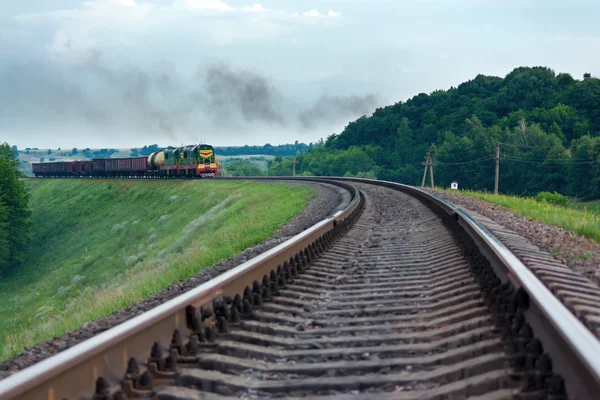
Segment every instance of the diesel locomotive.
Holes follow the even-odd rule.
[[[219,169],[215,156],[214,149],[211,145],[201,144],[167,149],[155,152],[146,157],[112,158],[101,158],[88,161],[72,161],[60,162],[32,163],[32,171],[36,177],[186,177],[211,178],[217,176]]]

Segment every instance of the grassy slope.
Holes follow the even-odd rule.
[[[10,356],[27,346],[78,327],[83,323],[111,313],[161,290],[172,282],[189,277],[206,267],[235,254],[272,236],[279,227],[299,212],[314,195],[313,189],[306,187],[248,182],[88,180],[31,180],[34,234],[29,262],[17,272],[0,280],[0,346],[3,350],[2,357]]]
[[[591,212],[597,215],[600,215],[600,200],[595,200],[591,201],[575,201],[575,205],[577,208]]]
[[[586,210],[556,206],[546,203],[537,201],[532,198],[502,195],[495,196],[490,193],[460,190],[459,193],[480,199],[485,201],[503,206],[515,212],[545,223],[561,227],[569,231],[575,232],[592,239],[597,242],[600,242],[600,210],[588,206]],[[456,191],[446,190],[450,193]]]

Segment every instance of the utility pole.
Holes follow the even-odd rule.
[[[421,187],[424,187],[427,174],[427,169],[429,168],[430,173],[431,187],[434,188],[434,183],[433,166],[435,165],[432,160],[431,154],[427,153],[426,161],[421,165],[425,165],[425,167],[422,180]]]
[[[430,173],[431,187],[433,190],[434,186],[434,182],[433,167],[433,162],[431,156],[429,157],[430,169]]]
[[[497,144],[496,148],[495,165],[495,178],[494,195],[498,195],[499,179],[499,174],[500,154],[500,146],[501,145]]]
[[[293,161],[293,176],[295,176],[296,166],[297,161],[296,160],[296,156],[294,156]]]
[[[424,187],[426,178],[427,170],[429,166],[430,154],[431,153],[427,153],[426,160],[426,162],[421,164],[426,166],[425,167],[422,179],[421,187]]]

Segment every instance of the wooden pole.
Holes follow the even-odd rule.
[[[425,165],[425,167],[422,180],[421,187],[424,187],[426,178],[427,169],[429,165],[430,154],[428,153],[426,157],[426,162],[422,165]]]
[[[431,187],[433,190],[434,186],[434,182],[433,167],[433,162],[431,156],[429,157],[430,173]]]
[[[296,166],[296,158],[294,155],[293,162],[293,176],[295,176]]]
[[[495,166],[496,164],[495,173],[495,178],[494,195],[498,195],[499,181],[499,172],[500,152],[500,146],[498,143],[496,149]]]

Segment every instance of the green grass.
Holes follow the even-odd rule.
[[[584,210],[591,212],[597,215],[600,215],[600,200],[586,201],[581,201],[575,200],[574,203],[575,207]]]
[[[0,285],[0,358],[10,357],[22,349],[47,338],[63,334],[87,322],[109,314],[158,292],[173,282],[190,277],[206,267],[228,258],[272,236],[276,230],[299,212],[316,193],[310,187],[249,182],[89,180],[30,180],[33,235],[29,259],[18,271],[1,277]]]
[[[544,202],[540,202],[530,197],[524,197],[501,195],[495,196],[491,193],[460,190],[458,193],[476,198],[505,207],[515,212],[515,216],[520,217],[525,216],[538,221],[561,227],[568,231],[574,232],[592,239],[596,242],[600,243],[600,209],[591,207],[584,210],[578,206],[572,207],[564,207],[552,205]],[[600,202],[592,202],[598,207]],[[446,190],[448,192],[456,193],[456,191]]]

